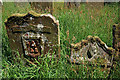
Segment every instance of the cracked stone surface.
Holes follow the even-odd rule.
[[[85,63],[86,61],[89,62],[91,65],[91,63],[93,64],[97,64],[101,63],[99,64],[104,65],[111,66],[112,64],[113,57],[114,51],[114,49],[110,47],[108,47],[105,43],[101,41],[99,37],[95,36],[96,37],[90,36],[88,36],[86,40],[82,40],[81,42],[75,44],[71,44],[71,54],[70,61],[74,63],[79,63],[79,64],[84,61]]]
[[[116,51],[115,58],[114,59],[119,61],[120,59],[120,23],[116,24],[114,24],[113,27],[113,47]]]
[[[56,53],[54,54],[58,55],[58,48],[60,43],[59,28],[59,21],[55,19],[55,17],[50,14],[38,14],[33,11],[31,11],[26,14],[19,14],[19,13],[11,15],[5,22],[6,27],[8,36],[9,38],[10,47],[11,47],[13,54],[15,54],[17,50],[20,54],[20,55],[23,54],[26,56],[35,57],[40,56],[42,54],[47,54],[48,52],[51,53]]]
[[[95,67],[93,68],[97,70],[99,67],[99,69],[105,71],[104,75],[108,76],[110,72],[113,62],[113,55],[115,54],[115,50],[111,47],[108,47],[99,37],[95,36],[88,36],[86,40],[82,40],[81,42],[75,44],[71,44],[71,54],[70,58],[68,55],[68,58],[69,62],[80,65],[83,64],[87,66],[90,65],[88,66],[93,65],[90,67]]]

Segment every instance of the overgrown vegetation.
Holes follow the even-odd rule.
[[[59,20],[60,24],[60,39],[61,45],[60,43],[61,51],[61,57],[58,61],[58,59],[50,59],[48,53],[47,57],[39,57],[40,60],[41,58],[41,63],[37,62],[36,60],[36,63],[38,63],[38,66],[30,64],[26,65],[25,66],[24,60],[20,59],[19,55],[16,59],[12,54],[11,56],[11,51],[9,47],[9,44],[5,28],[4,22],[11,14],[16,13],[26,13],[31,9],[30,5],[27,5],[23,7],[15,6],[15,4],[10,2],[7,2],[3,4],[2,11],[2,27],[3,25],[2,32],[2,57],[2,77],[5,78],[107,78],[107,76],[105,70],[99,67],[95,68],[94,66],[82,65],[77,65],[77,66],[68,62],[67,63],[66,55],[70,55],[69,43],[76,43],[87,37],[89,35],[95,36],[99,36],[108,46],[112,46],[112,25],[116,23],[118,23],[118,5],[117,3],[106,5],[101,9],[97,12],[96,11],[90,12],[87,9],[85,4],[81,4],[80,8],[77,9],[75,8],[68,9],[66,8],[56,10],[54,16]],[[117,65],[116,65],[111,74],[111,78],[119,78],[120,73],[119,70],[120,64],[116,62]]]

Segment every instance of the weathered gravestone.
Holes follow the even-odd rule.
[[[95,36],[94,37],[92,36],[88,36],[86,40],[82,40],[81,42],[75,44],[71,44],[71,53],[70,62],[74,63],[81,64],[81,62],[88,62],[88,64],[98,64],[108,67],[112,66],[113,55],[114,53],[114,49],[110,47],[106,47],[108,46],[102,41],[101,40],[99,37]]]
[[[75,44],[71,44],[71,56],[67,58],[70,63],[78,64],[74,66],[77,66],[83,64],[90,67],[90,65],[92,65],[91,67],[93,68],[90,68],[89,67],[88,72],[89,70],[94,68],[95,69],[97,70],[98,69],[102,71],[105,71],[104,75],[107,76],[111,73],[110,72],[113,62],[113,56],[115,52],[115,50],[113,48],[109,47],[102,41],[101,40],[99,37],[95,36],[88,36],[86,40],[82,40],[81,42]]]
[[[20,54],[23,54],[27,56],[34,57],[40,56],[42,54],[47,54],[48,52],[51,53],[55,53],[57,57],[58,53],[58,48],[60,43],[59,34],[59,24],[58,20],[54,19],[56,18],[49,14],[38,14],[32,11],[28,12],[30,13],[24,14],[14,14],[8,18],[5,22],[6,27],[9,40],[10,46],[12,50],[13,53],[15,54],[17,50]]]
[[[49,13],[54,14],[59,11],[56,10],[60,10],[63,9],[64,5],[64,2],[30,2],[30,3],[32,10],[33,10],[38,13]],[[63,1],[64,1],[65,0],[63,0]]]
[[[115,58],[116,60],[120,60],[120,23],[118,24],[114,24],[113,27],[113,49],[114,47],[116,51]]]
[[[38,13],[51,13],[52,15],[53,9],[53,2],[30,2],[31,8]]]
[[[80,5],[81,0],[80,2],[76,2],[76,0],[73,0],[73,2],[69,2],[69,1],[64,2],[64,5],[69,8],[73,8],[77,7],[77,9]]]

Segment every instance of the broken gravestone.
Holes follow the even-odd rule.
[[[109,47],[102,41],[101,40],[99,37],[95,36],[88,36],[86,40],[82,40],[81,42],[75,44],[71,44],[71,54],[70,58],[68,55],[68,60],[70,63],[79,64],[77,65],[75,66],[77,66],[80,64],[83,64],[90,67],[90,65],[92,65],[91,67],[97,70],[98,69],[102,71],[105,71],[104,75],[108,76],[110,72],[113,62],[113,55],[115,52],[115,50],[113,48]],[[92,68],[88,69],[89,70]]]
[[[55,53],[57,57],[58,54],[59,56],[58,51],[59,46],[60,42],[59,29],[59,24],[58,20],[54,19],[56,18],[49,14],[38,14],[33,11],[28,12],[30,13],[24,14],[14,14],[8,18],[5,22],[6,27],[9,40],[10,46],[12,50],[13,55],[17,53],[15,52],[18,51],[20,55],[23,54],[26,56],[33,57],[37,58],[35,57],[42,55],[40,54],[44,54],[51,53],[49,54]]]
[[[113,57],[114,51],[114,49],[110,47],[109,47],[102,41],[101,40],[99,37],[95,36],[94,37],[92,36],[88,36],[86,40],[82,40],[81,42],[75,44],[71,44],[71,53],[70,62],[74,63],[81,64],[81,62],[88,62],[90,64],[99,64],[105,66],[111,66],[112,64]]]
[[[115,60],[120,60],[120,23],[118,24],[114,24],[113,27],[113,47],[116,51],[115,58]]]

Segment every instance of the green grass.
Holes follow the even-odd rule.
[[[14,55],[11,55],[11,51],[9,47],[9,44],[5,28],[4,22],[11,14],[16,13],[26,13],[31,9],[30,5],[27,5],[24,7],[15,6],[14,3],[10,3],[6,2],[8,3],[4,3],[2,10],[2,31],[2,38],[2,55],[3,53],[2,58],[2,77],[5,78],[107,78],[106,72],[104,71],[99,67],[95,68],[94,66],[80,65],[75,65],[67,62],[67,60],[65,57],[65,55],[70,55],[70,51],[69,46],[70,43],[74,43],[80,42],[81,40],[86,38],[89,35],[95,36],[99,36],[108,46],[112,46],[112,25],[116,23],[118,23],[118,5],[116,4],[105,5],[105,7],[97,12],[95,11],[91,14],[86,8],[85,4],[81,4],[80,8],[78,9],[68,9],[64,8],[62,9],[56,10],[55,14],[52,14],[59,20],[60,24],[60,39],[61,45],[60,43],[61,51],[61,57],[58,61],[58,59],[52,59],[51,61],[49,57],[39,57],[40,60],[41,58],[41,63],[36,61],[38,64],[38,66],[30,64],[26,65],[25,66],[24,60],[20,59],[20,57],[15,58]],[[117,64],[116,69],[113,69],[111,76],[111,78],[119,78],[120,73],[119,71],[119,67],[120,67],[119,63],[115,63]],[[69,40],[66,40],[67,36],[66,31],[68,31],[69,29],[69,35],[70,42],[69,41]],[[73,35],[77,39],[72,41]]]
[[[59,11],[59,13],[61,14],[57,15],[60,22],[60,28],[64,30],[60,30],[65,34],[68,29],[70,34],[69,36],[71,41],[73,36],[75,36],[76,40],[75,43],[80,41],[85,38],[89,35],[98,36],[109,46],[112,46],[112,25],[118,22],[118,7],[115,7],[117,5],[114,5],[114,7],[110,7],[111,6],[106,6],[101,10],[98,12],[100,13],[95,16],[92,17],[94,17],[93,20],[91,16],[95,14],[94,13],[98,13],[94,11],[93,13],[94,14],[90,14],[87,9],[86,9],[84,5],[81,5],[80,9],[75,11],[76,10],[71,10],[65,11],[67,10]],[[82,12],[82,13],[79,12],[83,11]]]

